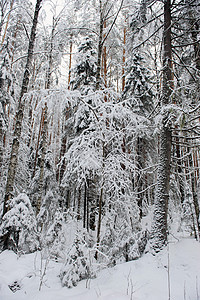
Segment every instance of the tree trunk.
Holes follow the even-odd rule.
[[[84,205],[83,210],[84,208],[83,215],[83,228],[86,228],[87,222],[86,223],[87,219],[87,185],[85,182],[84,187]]]
[[[53,21],[51,35],[50,47],[48,63],[48,69],[46,74],[46,78],[45,87],[47,89],[49,89],[51,84],[51,77],[53,62],[53,55],[52,57],[53,51],[53,43],[55,28],[56,26],[54,17],[53,16]]]
[[[39,214],[42,200],[44,180],[45,159],[45,158],[47,147],[47,133],[48,129],[47,114],[47,103],[45,103],[44,114],[44,123],[42,135],[41,144],[41,151],[40,168],[40,172],[38,186],[38,194],[39,194],[36,205],[36,213]]]
[[[104,85],[107,89],[107,50],[105,45],[103,48],[103,67],[104,81]],[[104,29],[106,29],[106,21],[104,21]],[[107,101],[106,96],[104,98],[105,102]],[[105,33],[104,36],[105,38]]]
[[[87,195],[86,193],[87,199],[87,205],[89,209],[88,219],[89,225],[89,229],[93,231],[95,231],[95,227],[96,211],[97,204],[96,197],[96,181],[95,179],[90,177],[90,178],[87,179]]]
[[[97,235],[97,249],[99,248],[100,242],[101,225],[102,219],[102,211],[103,195],[104,187],[102,183],[101,192],[100,190],[99,205],[99,213],[98,220]],[[98,251],[96,251],[95,255],[95,259],[99,258],[98,257]]]
[[[190,176],[191,180],[191,186],[192,194],[194,209],[195,216],[194,218],[194,222],[195,226],[194,227],[195,233],[195,237],[198,241],[200,237],[200,230],[199,213],[199,204],[197,194],[197,184],[195,176],[195,167],[192,155],[192,152],[189,156],[189,164],[191,172]]]
[[[21,90],[19,99],[19,103],[18,110],[16,114],[16,122],[15,126],[14,135],[10,157],[8,169],[6,186],[5,197],[4,201],[3,214],[4,215],[8,210],[9,209],[7,205],[8,201],[12,195],[13,191],[16,171],[17,170],[18,156],[19,146],[22,128],[22,125],[24,110],[23,95],[27,92],[28,88],[29,81],[30,75],[31,65],[33,57],[33,52],[36,35],[36,29],[38,21],[38,17],[41,4],[42,0],[37,0],[31,32],[29,43],[27,59]]]
[[[78,196],[77,211],[77,219],[78,221],[81,220],[81,216],[80,212],[81,210],[81,206],[82,192],[81,185],[78,189]]]
[[[4,145],[3,139],[4,135],[3,124],[3,117],[2,119],[0,115],[0,177],[1,179],[3,174],[2,173],[3,157],[4,149],[4,147],[3,143]]]
[[[70,89],[71,74],[72,59],[72,50],[73,46],[72,39],[73,35],[71,33],[70,38],[70,52],[69,56],[70,54],[69,59],[69,66],[68,81],[68,89]]]
[[[124,91],[125,85],[125,53],[126,37],[126,27],[124,27],[124,30],[123,35],[124,33],[123,42],[123,50],[122,65],[122,91]]]
[[[184,176],[181,160],[180,161],[181,157],[181,149],[180,147],[179,140],[177,137],[176,142],[176,146],[175,144],[176,150],[176,156],[178,160],[177,163],[177,170],[179,177],[178,179],[180,192],[181,198],[181,204],[183,204],[185,198],[184,183]]]
[[[153,249],[157,252],[161,250],[165,246],[167,242],[167,230],[168,232],[167,223],[168,206],[169,192],[170,172],[171,152],[171,130],[170,126],[168,122],[168,112],[165,112],[163,116],[162,126],[160,134],[160,142],[159,161],[157,181],[157,187],[155,199],[155,205],[153,222],[152,227],[152,236],[151,245]],[[172,57],[171,42],[171,0],[166,0],[164,3],[164,43],[163,66],[163,72],[162,101],[162,105],[164,106],[170,103],[172,79],[171,61]]]
[[[10,6],[10,11],[9,11],[6,24],[3,37],[2,36],[1,47],[3,45],[6,35],[9,22],[12,9],[13,8],[14,0],[12,0]],[[2,26],[0,26],[1,28],[0,29],[2,30]]]
[[[196,17],[191,14],[193,13],[189,13],[190,18],[191,32],[192,40],[193,40],[195,60],[196,67],[199,72],[200,69],[200,46],[198,37],[199,31],[199,21]],[[195,2],[197,2],[196,0]],[[198,5],[197,3],[196,5]]]
[[[192,152],[189,156],[189,165],[192,171],[191,174],[191,185],[193,198],[194,210],[195,211],[196,227],[197,227],[195,235],[196,239],[199,240],[200,236],[200,229],[199,208],[199,204],[197,194],[197,183],[199,175],[198,169],[198,165],[197,154],[196,150],[194,148],[193,153]],[[199,31],[199,19],[190,11],[189,13],[191,30],[191,34],[193,42],[194,52],[195,65],[196,65],[197,73],[196,88],[198,92],[200,84],[199,78],[200,64],[200,45],[198,37]],[[199,5],[199,1],[194,1],[194,5],[198,6]]]
[[[56,173],[56,179],[59,184],[61,184],[62,179],[66,168],[66,164],[65,157],[64,157],[66,152],[67,146],[67,133],[66,133],[68,128],[67,128],[66,124],[67,120],[71,117],[72,111],[70,107],[66,107],[65,110],[65,115],[63,125],[63,135],[61,139],[61,145],[59,157],[58,163],[58,167]]]
[[[97,250],[95,254],[95,259],[99,258],[98,257],[98,249],[100,245],[100,237],[101,231],[102,215],[103,200],[104,188],[104,178],[102,178],[101,191],[100,189],[99,204],[98,218],[97,231]],[[102,167],[104,173],[105,163],[105,146],[103,142],[103,152],[102,154],[103,158]]]
[[[103,42],[102,44],[103,38],[103,30],[104,24],[103,15],[102,6],[102,2],[103,1],[99,0],[100,6],[100,22],[99,35],[98,50],[97,65],[96,82],[96,89],[98,90],[100,88],[101,78],[101,63],[103,47]]]
[[[0,38],[1,36],[2,30],[4,22],[4,18],[5,12],[3,8],[1,8],[1,15],[0,28]]]
[[[37,140],[36,148],[35,152],[35,156],[33,168],[32,178],[34,178],[36,170],[38,155],[39,146],[41,134],[43,129],[44,123],[44,108],[42,108],[40,123],[38,135]]]
[[[144,167],[145,155],[144,151],[145,147],[145,143],[143,139],[143,138],[138,137],[137,140],[136,150],[137,154],[137,170],[136,187],[133,189],[137,191],[137,198],[138,206],[140,211],[139,215],[141,220],[143,216],[143,199],[145,196],[143,192],[142,194],[143,185],[145,182],[142,177],[142,173],[141,175],[142,170]]]

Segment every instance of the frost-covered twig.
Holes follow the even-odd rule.
[[[41,262],[40,269],[40,278],[39,291],[41,291],[42,286],[44,282],[44,278],[46,274],[48,263],[49,265],[49,257],[46,258],[45,263],[43,268],[43,260],[42,251],[41,253],[41,259],[40,264]]]

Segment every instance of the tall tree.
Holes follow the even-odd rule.
[[[155,205],[153,221],[152,230],[152,246],[155,251],[159,251],[166,245],[168,228],[167,225],[168,205],[169,195],[170,170],[171,156],[171,131],[169,119],[169,111],[167,107],[171,100],[170,100],[172,92],[172,57],[171,34],[171,0],[165,0],[164,3],[164,21],[163,44],[163,66],[162,89],[161,101],[162,109],[162,121],[159,139],[160,146],[159,149],[159,162],[157,180],[157,185],[155,199]]]
[[[19,99],[19,103],[18,108],[16,115],[16,120],[15,124],[14,135],[10,157],[9,161],[9,165],[8,169],[6,186],[4,203],[3,216],[9,209],[8,202],[13,194],[15,177],[17,168],[18,156],[22,126],[23,117],[25,105],[24,100],[24,96],[28,90],[28,86],[31,72],[31,65],[33,57],[33,53],[34,45],[36,37],[36,31],[38,20],[39,13],[41,6],[42,0],[37,0],[35,8],[35,11],[32,26],[27,56],[27,60],[23,78]],[[7,236],[4,242],[4,247],[8,247],[8,238]]]

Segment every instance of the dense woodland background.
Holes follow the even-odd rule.
[[[60,275],[62,284],[71,287],[82,279],[95,276],[94,264],[105,266],[139,258],[146,251],[159,252],[167,243],[168,235],[190,235],[199,240],[200,226],[199,207],[200,87],[200,0],[181,1],[173,0],[154,1],[150,0],[133,1],[127,0],[68,0],[56,2],[37,0],[35,4],[27,0],[0,0],[0,201],[1,205],[0,240],[1,250],[11,249],[19,253],[28,253],[41,249],[49,258],[65,262]]]

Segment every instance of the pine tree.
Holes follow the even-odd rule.
[[[61,281],[63,286],[67,286],[68,288],[72,288],[72,287],[77,285],[77,283],[81,280],[93,278],[95,277],[95,274],[92,262],[93,259],[88,246],[85,240],[78,234],[77,234],[72,245],[70,250],[68,254],[68,257],[60,273],[60,275]]]
[[[135,9],[133,15],[129,11],[130,19],[127,30],[127,40],[126,55],[128,56],[126,60],[126,77],[125,86],[122,95],[122,101],[126,101],[130,107],[131,111],[136,115],[138,115],[138,119],[142,126],[147,126],[146,130],[149,132],[145,135],[138,132],[134,138],[134,145],[132,154],[134,158],[136,171],[133,175],[133,180],[134,190],[137,196],[137,199],[140,210],[140,219],[147,213],[146,206],[150,204],[152,200],[147,193],[142,191],[147,191],[149,185],[153,182],[153,177],[143,170],[154,160],[152,150],[154,143],[153,132],[149,127],[153,128],[153,123],[148,118],[154,107],[155,96],[153,84],[153,76],[149,69],[149,58],[145,50],[141,47],[137,49],[136,44],[142,40],[141,33],[145,36],[146,29],[145,25],[146,25],[147,14],[145,5],[145,1],[141,1],[137,9]],[[130,152],[130,137],[124,138],[123,151]],[[144,29],[140,29],[141,26]]]
[[[169,113],[166,107],[170,103],[170,99],[172,91],[172,58],[171,35],[171,1],[167,0],[164,4],[164,26],[163,41],[164,45],[163,62],[163,71],[162,94],[162,108],[163,112],[162,117],[162,122],[160,134],[159,164],[158,169],[157,186],[156,190],[155,201],[154,218],[152,228],[152,246],[155,251],[159,251],[166,245],[167,241],[167,235],[168,231],[167,220],[168,211],[169,191],[170,173],[171,153],[171,131],[169,119]]]
[[[71,105],[70,109],[69,118],[67,122],[66,129],[68,130],[67,135],[68,140],[65,158],[67,168],[63,180],[64,181],[72,182],[77,181],[77,185],[74,186],[77,195],[80,195],[76,199],[78,206],[83,205],[79,203],[83,201],[83,191],[84,181],[87,186],[84,197],[87,197],[87,205],[96,206],[96,199],[94,199],[96,193],[94,191],[95,186],[90,177],[93,172],[92,166],[89,162],[87,167],[86,157],[91,154],[91,146],[93,149],[94,132],[95,128],[93,124],[95,118],[93,113],[90,108],[93,104],[92,99],[93,97],[89,95],[92,94],[94,90],[96,82],[96,61],[95,54],[96,54],[93,42],[91,39],[87,38],[83,40],[78,49],[77,64],[74,69],[71,81],[72,90],[79,90],[80,94],[78,94],[77,101],[74,106]],[[90,228],[93,228],[92,222],[93,216],[88,216],[90,219]],[[86,172],[84,175],[84,163],[86,168]],[[76,154],[76,160],[73,159],[75,152]],[[89,140],[91,136],[92,140],[90,142]],[[74,122],[71,125],[70,122]],[[76,173],[72,170],[76,170]]]
[[[29,253],[38,249],[39,245],[39,237],[37,231],[37,224],[34,212],[31,205],[30,200],[26,194],[22,193],[17,196],[9,201],[9,209],[3,216],[0,228],[0,235],[5,238],[9,238],[9,243],[7,244],[1,242],[1,250],[10,249],[16,252],[21,251]]]

